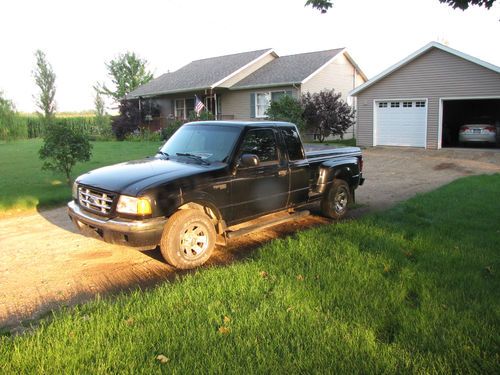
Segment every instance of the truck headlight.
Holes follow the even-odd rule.
[[[138,198],[122,195],[121,194],[118,201],[116,211],[122,213],[126,214],[139,215],[148,215],[152,213],[151,203],[149,199],[144,197]]]
[[[78,186],[76,182],[77,181],[75,181],[72,186],[72,196],[74,199],[78,199]]]

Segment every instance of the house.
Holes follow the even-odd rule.
[[[259,120],[265,118],[265,113],[271,102],[286,94],[297,97],[306,92],[316,92],[326,89],[334,89],[342,94],[344,100],[349,100],[348,93],[354,88],[368,80],[344,47],[330,50],[298,54],[280,57],[272,48],[203,59],[194,61],[174,72],[164,74],[128,94],[126,99],[146,102],[150,99],[160,107],[160,118],[165,119],[187,119],[195,104],[195,95],[203,101],[207,109],[219,119],[226,120]]]
[[[436,42],[432,42],[353,90],[349,94],[357,98],[357,144],[363,146],[406,146],[436,149],[443,147],[455,147],[458,143],[458,128],[469,121],[490,121],[500,126],[500,67],[491,64]]]

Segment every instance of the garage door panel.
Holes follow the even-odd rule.
[[[375,145],[381,145],[402,146],[425,147],[426,141],[426,129],[427,107],[421,100],[418,102],[421,107],[416,106],[417,101],[383,102],[376,102],[375,129]],[[388,103],[383,105],[388,105],[382,108],[378,103]],[[398,105],[398,107],[391,107],[391,105]],[[406,107],[402,106],[404,102]]]

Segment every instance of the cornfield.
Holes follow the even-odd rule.
[[[30,115],[15,114],[8,116],[0,117],[0,140],[8,140],[35,138],[43,137],[46,124],[45,120],[42,116]],[[112,136],[109,118],[104,118],[98,119],[94,116],[70,116],[66,117],[55,117],[51,122],[56,125],[66,126],[78,131],[92,138],[99,139],[106,139]]]

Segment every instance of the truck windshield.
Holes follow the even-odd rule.
[[[205,162],[226,162],[239,135],[241,130],[236,127],[213,125],[200,125],[192,124],[183,126],[166,142],[164,146],[160,149],[161,153],[165,153],[172,157],[180,156],[180,160],[186,155],[192,155],[200,158]],[[194,158],[184,158],[184,160],[197,160]]]

